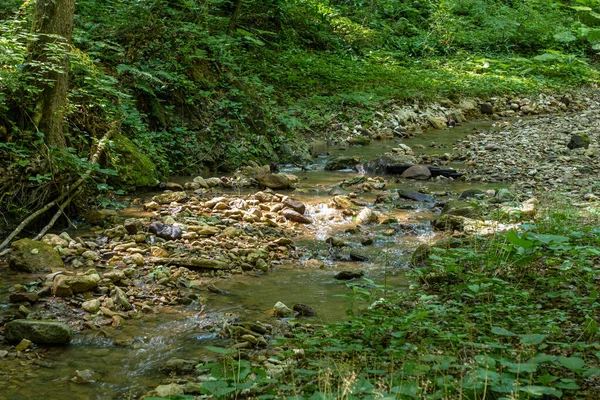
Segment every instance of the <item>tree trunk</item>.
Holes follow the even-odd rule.
[[[40,82],[41,93],[36,108],[34,120],[38,130],[45,134],[46,142],[49,146],[66,147],[66,142],[63,130],[63,120],[67,104],[69,57],[68,52],[72,37],[75,0],[37,0],[34,19],[34,30],[41,37],[31,48],[31,60],[37,63],[35,68],[39,68],[40,63],[44,63],[47,72],[43,72],[44,81]],[[57,52],[50,49],[57,47],[61,49]],[[48,64],[52,64],[52,68],[48,69]]]
[[[227,31],[227,35],[231,35],[235,29],[239,15],[242,5],[242,0],[236,0],[235,7],[230,19],[229,25]]]

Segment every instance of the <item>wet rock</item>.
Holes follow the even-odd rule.
[[[254,177],[258,182],[260,186],[275,190],[283,190],[291,188],[292,184],[289,178],[284,174],[259,174]]]
[[[76,370],[73,378],[71,378],[71,382],[72,382],[79,384],[85,384],[92,383],[96,382],[97,378],[96,377],[97,373],[89,369],[86,369],[82,370]]]
[[[283,216],[288,220],[299,223],[307,224],[311,224],[313,221],[309,218],[291,209],[284,209],[282,212]]]
[[[162,363],[160,367],[161,372],[168,374],[182,375],[189,374],[196,372],[195,368],[199,361],[173,358]]]
[[[171,383],[172,384],[161,385],[157,387],[152,391],[144,395],[143,398],[154,397],[162,398],[166,398],[171,396],[180,395],[184,394],[185,386],[181,384]]]
[[[368,256],[365,254],[357,250],[352,250],[354,251],[350,251],[349,254],[350,260],[358,262],[363,262],[368,261]]]
[[[32,346],[33,342],[27,339],[22,339],[20,343],[16,346],[15,345],[15,350],[19,352],[22,352],[28,349]]]
[[[11,293],[9,296],[9,301],[12,303],[17,303],[24,302],[35,303],[38,299],[38,294],[33,292],[17,292],[15,293]]]
[[[423,165],[413,165],[407,169],[402,173],[401,178],[407,179],[424,180],[429,179],[432,175],[430,170],[427,166]]]
[[[227,292],[221,289],[220,289],[213,284],[209,284],[206,286],[208,291],[217,294],[222,295],[226,295],[227,293]]]
[[[485,115],[490,115],[494,114],[494,108],[492,104],[488,102],[480,104],[480,112]]]
[[[372,140],[367,137],[363,136],[356,136],[348,139],[348,143],[352,145],[359,146],[365,146],[370,144]]]
[[[22,239],[12,243],[11,248],[12,250],[8,260],[9,268],[16,271],[27,272],[31,273],[38,272],[42,272],[64,268],[64,264],[61,258],[51,245],[42,242],[29,239]]]
[[[379,220],[378,219],[377,215],[370,209],[366,207],[365,206],[358,214],[356,218],[358,224],[368,224],[375,223]]]
[[[96,299],[91,299],[93,300],[86,301],[82,303],[82,309],[87,312],[92,314],[97,313],[100,309],[100,304],[101,306],[100,300]]]
[[[221,229],[217,227],[208,225],[190,225],[192,226],[188,226],[187,230],[190,232],[194,232],[201,236],[212,236],[217,234],[221,232]]]
[[[169,204],[175,202],[182,202],[188,198],[187,193],[179,191],[177,192],[167,192],[153,197],[151,200],[159,204]]]
[[[123,225],[126,230],[128,234],[133,235],[143,231],[144,230],[144,226],[143,222],[139,219],[135,218],[129,218],[124,221]]]
[[[284,206],[288,207],[292,209],[302,215],[305,213],[306,207],[302,202],[288,198],[283,201]]]
[[[482,210],[478,206],[464,201],[459,200],[455,200],[446,203],[442,210],[441,215],[451,215],[465,217],[473,219],[476,218],[480,218],[482,214]]]
[[[399,188],[397,191],[398,195],[402,198],[416,201],[421,202],[433,202],[433,198],[424,194],[412,190]]]
[[[321,261],[316,259],[309,259],[304,262],[304,267],[314,269],[320,269],[324,268],[325,264]]]
[[[89,260],[96,261],[100,259],[100,255],[94,251],[90,250],[86,250],[88,251],[84,251],[81,255],[84,259]]]
[[[477,189],[467,189],[460,194],[459,199],[463,200],[477,197],[481,197],[485,195],[485,194],[486,193],[481,190]]]
[[[20,319],[9,322],[5,326],[5,335],[7,340],[12,343],[19,342],[25,338],[37,344],[65,344],[70,342],[72,335],[71,327],[63,323],[53,321],[29,320]]]
[[[361,159],[357,156],[341,156],[333,158],[328,160],[324,168],[326,170],[332,171],[335,170],[353,169],[356,165],[360,163]]]
[[[347,210],[351,210],[356,207],[356,206],[348,196],[336,196],[332,198],[333,205],[337,208]]]
[[[567,146],[570,150],[582,148],[587,149],[590,145],[590,137],[586,134],[574,134],[573,133]]]
[[[427,116],[428,121],[434,129],[443,129],[447,127],[447,119],[443,117],[431,115]]]
[[[273,308],[275,316],[284,318],[287,317],[292,317],[295,315],[294,311],[281,302],[277,302],[274,306]]]
[[[294,311],[300,316],[306,316],[304,317],[314,316],[317,314],[311,307],[305,304],[301,303],[298,303],[293,305],[293,311]]]
[[[183,233],[180,227],[176,225],[171,225],[165,224],[161,222],[156,221],[151,223],[149,227],[149,231],[153,233],[157,236],[164,239],[169,240],[176,240],[181,238]]]
[[[363,271],[354,271],[344,270],[337,273],[334,277],[334,279],[341,280],[350,280],[359,278],[365,275]]]
[[[122,289],[115,285],[111,292],[111,298],[116,309],[118,310],[129,311],[133,309],[133,307],[125,294]]]
[[[59,275],[55,276],[52,286],[52,292],[55,296],[62,297],[72,296],[74,294],[81,293],[95,289],[100,281],[100,276],[96,273],[87,273],[83,275]]]
[[[326,238],[324,241],[334,247],[343,247],[348,245],[344,240],[338,237],[333,236]]]
[[[172,191],[184,191],[184,189],[182,185],[178,183],[174,182],[167,182],[165,185],[164,189]]]
[[[461,216],[445,214],[432,221],[431,224],[434,229],[444,231],[452,231],[456,230],[461,231],[465,229],[465,225],[469,224],[472,220],[468,218]]]

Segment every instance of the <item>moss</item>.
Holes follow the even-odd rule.
[[[130,139],[122,135],[116,135],[113,139],[113,151],[118,158],[114,162],[119,178],[118,182],[113,182],[114,184],[131,187],[155,187],[159,182],[157,178],[157,172],[156,167],[149,157],[144,154]]]

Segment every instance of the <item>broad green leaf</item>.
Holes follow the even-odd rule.
[[[496,360],[495,360],[487,355],[476,355],[474,358],[478,364],[491,367],[495,367],[496,365]]]
[[[400,386],[395,386],[391,388],[391,392],[396,394],[400,394],[412,398],[416,399],[419,397],[418,394],[418,389],[417,382],[412,381],[410,382],[405,382],[399,385]]]
[[[538,334],[522,334],[524,335],[519,335],[519,336],[523,345],[536,345],[541,343],[547,336],[548,335]]]
[[[559,398],[562,397],[562,392],[554,388],[543,386],[529,385],[531,386],[524,386],[519,388],[520,391],[527,393],[535,397],[541,397],[545,395],[555,396]]]
[[[504,336],[517,336],[516,334],[503,328],[499,327],[492,327],[491,332],[497,335]]]
[[[523,238],[516,232],[516,231],[512,230],[506,233],[505,236],[508,242],[518,247],[520,247],[526,249],[531,247],[535,244],[533,242]]]
[[[582,369],[585,365],[585,361],[582,359],[578,357],[573,357],[559,356],[558,359],[559,363],[566,368],[575,371]]]
[[[574,379],[561,379],[561,382],[558,383],[554,386],[561,389],[570,390],[576,390],[580,389],[580,386],[576,383]]]

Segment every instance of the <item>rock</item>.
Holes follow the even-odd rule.
[[[14,343],[19,342],[25,338],[36,344],[65,344],[70,342],[72,335],[71,327],[63,323],[53,321],[31,320],[18,319],[10,322],[5,325],[5,336],[8,341]]]
[[[157,387],[152,391],[144,395],[143,398],[153,397],[164,398],[170,398],[171,396],[175,397],[175,395],[182,395],[185,389],[185,385],[173,383],[169,384],[161,385]]]
[[[354,169],[356,165],[360,163],[361,159],[357,156],[341,156],[333,158],[328,160],[324,168],[326,170],[332,171],[335,170]]]
[[[113,239],[125,236],[127,233],[127,231],[123,225],[118,225],[113,228],[109,229],[108,228],[105,232],[106,237],[110,239]]]
[[[201,176],[198,176],[194,178],[193,181],[195,183],[200,187],[205,189],[209,189],[210,187],[207,181]],[[215,186],[217,186],[216,184]]]
[[[288,198],[283,201],[284,205],[303,215],[305,213],[306,207],[302,202]]]
[[[570,150],[582,148],[587,149],[590,145],[590,139],[588,135],[586,134],[572,134],[569,142],[567,146]]]
[[[199,361],[193,360],[189,360],[176,358],[172,358],[162,363],[159,369],[166,374],[171,374],[180,375],[191,374],[196,372],[196,368],[195,368]]]
[[[480,104],[480,112],[485,115],[490,115],[494,114],[494,108],[491,103],[488,102]]]
[[[174,182],[167,182],[164,187],[166,190],[175,191],[184,191],[184,189],[182,185],[178,183]]]
[[[447,119],[443,117],[437,117],[433,115],[429,115],[427,118],[428,121],[434,129],[443,129],[447,127]]]
[[[456,230],[460,231],[464,230],[465,225],[471,223],[472,219],[461,216],[446,214],[439,217],[431,222],[432,227],[437,230],[446,231],[452,231]]]
[[[157,236],[164,239],[169,240],[176,240],[181,238],[183,233],[180,227],[176,225],[171,225],[165,224],[161,222],[156,221],[151,223],[149,227],[149,231],[153,233]]]
[[[52,292],[55,296],[62,297],[72,296],[74,294],[81,293],[95,289],[100,281],[100,276],[96,273],[88,273],[90,274],[78,275],[59,275],[55,276],[52,287]]]
[[[30,340],[26,339],[22,339],[20,343],[15,347],[15,350],[19,352],[22,352],[30,348],[33,343]]]
[[[365,275],[363,271],[354,271],[344,270],[337,273],[334,277],[334,279],[341,280],[350,280],[359,278]]]
[[[309,306],[305,304],[301,303],[298,303],[293,305],[293,311],[294,311],[300,316],[315,316],[316,312]]]
[[[368,161],[364,167],[366,171],[374,173],[400,174],[412,165],[416,164],[417,160],[414,155],[408,154],[390,153],[386,153],[374,160]],[[397,169],[401,169],[400,173]]]
[[[81,255],[84,259],[89,260],[96,261],[100,259],[100,255],[94,251],[90,250],[86,250],[88,251],[84,251]]]
[[[159,204],[169,204],[173,202],[182,202],[188,198],[187,193],[178,191],[179,192],[168,192],[157,195],[152,198],[152,202],[153,201]]]
[[[133,309],[133,306],[129,302],[127,297],[121,288],[115,286],[111,292],[111,298],[117,310],[129,311]]]
[[[33,292],[17,292],[15,293],[11,293],[9,296],[9,301],[12,303],[17,303],[24,302],[35,303],[38,299],[38,294]]]
[[[347,246],[347,243],[342,239],[341,238],[332,236],[325,239],[325,242],[329,244],[334,247],[342,247]]]
[[[332,199],[333,204],[336,208],[346,210],[351,210],[356,207],[355,205],[348,196],[334,196]]]
[[[350,260],[358,262],[363,262],[368,261],[368,256],[362,252],[357,250],[353,250],[349,252],[349,254]]]
[[[71,381],[75,383],[82,384],[92,383],[96,382],[97,379],[95,379],[96,373],[93,371],[89,369],[86,369],[82,370],[76,370],[73,378],[71,378]]]
[[[99,210],[93,210],[86,212],[83,216],[84,220],[89,224],[96,225],[101,225],[106,222],[110,222],[115,220],[118,216],[118,214],[115,210],[105,209],[101,209]]]
[[[325,264],[321,261],[316,259],[309,259],[304,262],[304,267],[309,268],[316,269],[320,269],[324,268]]]
[[[371,139],[367,137],[363,136],[356,136],[348,139],[348,143],[352,145],[359,146],[365,146],[370,144],[371,143]]]
[[[307,224],[311,224],[313,221],[309,218],[304,216],[296,211],[295,211],[291,209],[284,209],[282,212],[283,216],[288,220],[299,223]]]
[[[82,309],[87,312],[92,314],[97,313],[100,309],[100,304],[101,306],[100,300],[96,299],[91,299],[93,300],[86,301],[82,303]]]
[[[432,176],[431,172],[427,166],[423,165],[413,165],[402,173],[401,178],[407,179],[426,180]]]
[[[356,218],[358,224],[366,224],[375,223],[379,220],[378,219],[377,215],[370,209],[366,207],[365,206],[358,214]]]
[[[144,226],[143,222],[139,219],[135,218],[129,218],[124,221],[123,225],[129,235],[133,235],[143,231],[144,230]]]
[[[29,239],[22,239],[12,243],[11,248],[12,250],[8,260],[9,268],[13,270],[32,273],[37,272],[44,272],[64,268],[64,264],[58,253],[54,250],[52,246],[46,243]]]
[[[217,234],[221,232],[221,229],[215,226],[205,225],[191,225],[186,229],[190,232],[194,232],[202,236],[212,236]]]
[[[273,308],[275,316],[284,318],[287,317],[292,317],[295,315],[294,311],[281,302],[277,302],[274,306]]]
[[[480,197],[486,194],[482,190],[476,189],[467,189],[460,194],[459,199],[468,199],[476,197]]]
[[[69,246],[70,240],[68,240],[58,235],[54,234],[47,234],[42,237],[41,241],[53,247],[60,246],[58,247],[66,248]]]
[[[220,179],[216,177],[213,177],[205,179],[206,182],[209,187],[210,188],[217,187],[221,185],[222,183]]]
[[[474,205],[464,201],[460,200],[453,200],[455,201],[450,201],[445,204],[441,212],[441,215],[451,215],[460,216],[473,219],[476,218],[480,218],[482,214],[482,210],[478,208]]]
[[[288,189],[292,187],[292,183],[291,183],[289,178],[284,174],[259,174],[255,176],[255,178],[261,187],[264,187],[275,190],[281,190]]]
[[[111,135],[111,141],[114,145],[112,149],[119,160],[115,165],[119,176],[108,182],[116,187],[120,187],[124,185],[129,188],[134,187],[155,187],[158,183],[156,167],[147,155],[141,150],[128,138],[121,134]]]
[[[433,198],[421,193],[412,190],[399,188],[398,190],[397,188],[398,195],[402,198],[416,201],[421,202],[433,202]]]

